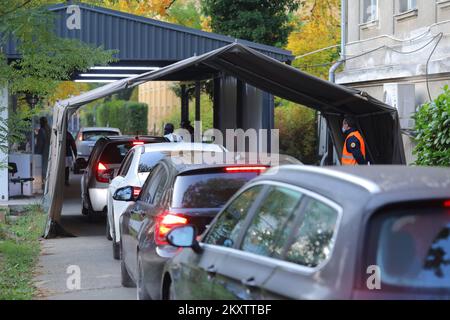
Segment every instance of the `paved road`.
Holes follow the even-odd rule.
[[[77,237],[42,240],[42,254],[39,260],[35,281],[40,293],[38,299],[54,299],[67,300],[90,299],[101,300],[136,299],[136,289],[123,288],[120,283],[120,263],[112,258],[111,242],[105,238],[105,219],[90,223],[86,217],[81,215],[80,186],[79,187],[81,175],[71,176],[71,186],[66,188],[61,222],[65,229]],[[81,273],[81,290],[69,290],[66,283],[69,276],[66,269],[72,265],[79,266]]]

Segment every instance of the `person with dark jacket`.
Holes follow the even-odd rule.
[[[36,141],[35,149],[35,153],[42,156],[42,179],[43,183],[46,178],[48,163],[49,152],[51,135],[51,129],[49,125],[46,117],[42,117],[39,119],[40,127],[37,134]]]
[[[69,186],[69,181],[70,167],[71,167],[73,163],[73,159],[77,154],[77,150],[74,138],[73,137],[69,131],[66,131],[66,150],[65,171],[65,182],[66,186]]]
[[[342,153],[341,164],[344,165],[364,165],[368,164],[366,156],[366,152],[365,143],[361,133],[357,130],[355,121],[351,117],[347,117],[344,118],[342,126],[342,131],[345,136],[345,140]]]

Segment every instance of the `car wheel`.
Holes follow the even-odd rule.
[[[120,249],[121,251],[120,245],[121,244],[117,243],[113,240],[112,242],[113,258],[117,260],[121,259],[120,258]]]
[[[107,240],[111,240],[110,241],[112,240],[110,226],[108,217],[106,217],[106,236]]]
[[[135,287],[135,284],[129,274],[126,268],[124,261],[124,259],[122,259],[121,262],[121,282],[122,286],[129,288],[131,288]]]
[[[137,288],[137,300],[151,300],[150,296],[147,292],[145,288],[145,282],[143,269],[141,260],[138,256],[138,264],[137,262],[138,267],[138,271]]]
[[[82,207],[82,215],[89,215],[89,210],[86,208]]]

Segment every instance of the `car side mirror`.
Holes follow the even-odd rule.
[[[201,253],[202,249],[196,239],[197,233],[195,227],[191,225],[184,225],[186,226],[181,226],[173,228],[167,235],[167,242],[171,245],[175,247],[185,248],[188,247],[192,248],[195,253]]]
[[[135,199],[133,192],[134,187],[128,186],[126,187],[125,187],[117,189],[113,196],[113,199],[119,201],[134,201]]]

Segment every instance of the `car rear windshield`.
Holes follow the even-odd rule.
[[[100,157],[100,162],[107,164],[120,164],[124,158],[127,153],[133,146],[132,142],[128,142],[124,143],[123,142],[121,143],[109,143],[104,149]]]
[[[105,136],[112,136],[119,135],[119,133],[115,131],[85,131],[87,132],[83,132],[83,140],[86,141],[97,141],[100,137]]]
[[[422,205],[405,209],[394,209],[376,216],[371,224],[371,250],[372,262],[380,268],[381,282],[394,288],[399,287],[417,289],[439,289],[450,290],[450,208],[433,204],[427,207]]]
[[[223,206],[240,187],[253,178],[257,176],[257,173],[253,172],[225,173],[210,173],[178,176],[175,181],[173,194],[172,207],[175,208],[219,208]]]
[[[163,158],[164,158],[165,154],[160,152],[148,152],[143,154],[142,154],[140,158],[138,168],[138,172],[150,172],[157,163]]]

